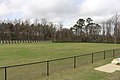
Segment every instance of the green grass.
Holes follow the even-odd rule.
[[[92,65],[91,60],[91,55],[80,57],[77,58],[77,67],[75,70],[73,67],[73,58],[63,60],[55,61],[50,62],[50,75],[48,78],[46,75],[46,63],[37,64],[24,66],[12,68],[8,68],[7,71],[8,76],[8,80],[111,80],[115,78],[117,79],[115,80],[119,80],[119,72],[116,72],[112,74],[105,73],[103,72],[95,71],[94,68],[109,63],[112,59],[113,58],[109,58],[105,60],[103,60],[103,51],[101,56],[101,53],[95,54],[93,55],[95,56],[94,60],[95,61]],[[120,46],[119,44],[107,44],[89,43],[33,43],[29,44],[6,44],[0,45],[0,66],[12,65],[26,63],[40,61],[65,57],[77,55],[88,54],[88,53],[101,51],[113,49],[119,48]],[[4,78],[4,69],[0,69],[0,80],[3,80]],[[106,55],[111,57],[111,55],[112,51],[107,51],[106,54]],[[83,65],[82,63],[84,63],[87,62],[90,64]],[[101,61],[96,61],[99,59]],[[110,78],[108,77],[113,76]],[[119,53],[120,51],[119,52],[116,53]],[[85,60],[82,60],[83,59]],[[114,76],[115,75],[117,76]]]
[[[8,76],[8,80],[120,80],[120,71],[119,71],[112,73],[112,74],[99,71],[94,70],[94,68],[110,63],[113,58],[107,58],[106,60],[102,60],[92,63],[94,64],[90,63],[85,65],[82,65],[74,69],[75,68],[69,68],[65,70],[58,71],[53,73],[51,71],[50,76],[46,76],[45,74],[46,70],[45,72],[45,67],[41,67],[43,68],[40,67],[45,65],[43,64],[41,64],[32,66],[20,67],[7,69]],[[0,80],[3,80],[4,76],[4,72],[1,74],[3,75],[0,74],[3,77],[0,77]],[[45,73],[44,74],[42,73],[41,75],[41,71]],[[61,67],[60,65],[59,68]],[[1,70],[3,71],[4,71],[5,70]],[[67,66],[69,66],[68,64]],[[54,69],[56,69],[55,67]]]
[[[59,58],[66,57],[70,56],[77,55],[85,54],[93,52],[106,50],[120,48],[120,45],[118,44],[105,44],[89,43],[32,43],[30,44],[6,44],[0,45],[0,66],[12,65],[26,63],[30,62],[41,61],[46,60]]]
[[[120,80],[120,71],[115,72],[112,74],[99,71],[95,70],[94,69],[94,68],[107,64],[111,62],[112,58],[109,58],[105,60],[101,60],[96,62],[92,64],[92,63],[86,65],[82,65],[75,69],[70,69],[62,71],[61,72],[52,74],[48,77],[46,77],[41,79],[39,78],[35,80]]]

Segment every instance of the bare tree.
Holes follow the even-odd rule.
[[[101,28],[102,26],[102,42],[106,41],[105,40],[105,31],[106,33],[105,26],[106,22],[104,21],[103,20],[101,24],[102,24]]]
[[[112,23],[111,19],[110,19],[106,21],[106,34],[107,42],[110,42],[111,40],[112,27]]]
[[[118,25],[120,21],[120,16],[117,12],[112,18],[112,22],[114,26],[114,44],[116,44],[118,35]]]

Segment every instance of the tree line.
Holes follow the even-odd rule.
[[[11,43],[15,41],[22,42],[32,42],[37,41],[35,42],[42,41],[49,41],[47,40],[54,41],[71,41],[88,42],[98,42],[115,43],[119,43],[120,41],[120,16],[119,14],[115,14],[113,17],[105,21],[101,21],[101,23],[95,23],[92,19],[92,18],[83,19],[81,18],[76,22],[74,26],[73,26],[68,29],[63,27],[63,23],[61,22],[60,21],[58,25],[51,23],[53,22],[49,22],[45,19],[41,19],[41,21],[40,21],[37,19],[34,20],[34,22],[30,22],[30,20],[26,20],[24,21],[20,20],[8,21],[1,21],[0,24],[0,42],[3,43]]]
[[[90,18],[85,19],[87,20],[81,19],[79,19],[74,26],[69,29],[72,30],[76,37],[75,39],[76,39],[82,42],[94,42],[109,43],[120,43],[120,14],[116,14],[109,19],[105,21],[100,21],[102,22],[98,24],[93,22],[94,21]]]
[[[52,23],[53,22],[49,22],[45,19],[41,19],[41,22],[38,21],[38,19],[35,19],[34,22],[32,22],[29,20],[22,21],[22,20],[6,21],[1,21],[0,24],[0,42],[2,43],[6,43],[21,42],[32,42],[45,41],[52,40],[50,41],[59,40],[66,40],[66,37],[69,38],[67,37],[72,35],[72,33],[69,29],[65,28],[63,28],[63,26],[62,22],[58,22],[60,23],[58,24],[57,25]]]

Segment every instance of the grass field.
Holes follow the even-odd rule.
[[[71,56],[76,55],[85,54],[93,52],[106,50],[120,48],[120,45],[118,44],[106,44],[90,43],[32,43],[30,44],[6,44],[0,45],[0,66],[4,66],[9,65],[19,64],[31,62],[40,61],[46,60],[59,58]]]
[[[12,65],[26,63],[40,61],[44,61],[46,60],[59,58],[72,56],[77,55],[88,54],[88,53],[101,51],[113,49],[120,48],[120,45],[118,44],[107,44],[89,43],[33,43],[27,44],[27,43],[25,44],[6,44],[0,45],[0,66]],[[44,76],[46,75],[46,63],[31,65],[20,67],[13,68],[7,69],[7,73],[9,74],[8,79],[9,80],[114,80],[114,78],[118,78],[115,80],[119,80],[120,72],[116,72],[112,74],[102,73],[104,72],[95,71],[93,68],[109,63],[112,59],[113,58],[109,58],[107,59],[98,61],[92,64],[81,65],[79,66],[75,69],[73,69],[73,59],[69,59],[61,61],[54,61],[50,63],[50,76],[48,77]],[[4,76],[4,69],[0,69],[0,80],[3,80]],[[86,58],[91,60],[90,56],[88,55]],[[78,58],[78,61],[76,62],[80,62],[82,60]],[[100,57],[97,55],[93,55],[95,56],[98,58]],[[104,58],[102,57],[101,57],[102,59]]]
[[[109,73],[102,72],[94,70],[94,68],[107,64],[111,62],[112,58],[109,58],[105,60],[101,60],[96,62],[92,64],[92,63],[85,65],[77,67],[79,68],[73,69],[69,69],[65,71],[60,71],[62,72],[52,74],[48,77],[47,77],[40,79],[41,78],[35,80],[120,80],[120,71],[115,72],[111,74]]]

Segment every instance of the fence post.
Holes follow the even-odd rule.
[[[93,62],[94,56],[92,52],[92,64]]]
[[[47,76],[49,76],[49,61],[47,61]]]
[[[74,68],[76,68],[76,56],[74,56]]]
[[[5,77],[5,80],[7,80],[7,68],[5,66],[5,75],[4,73]]]
[[[113,57],[115,57],[115,50],[113,50]]]
[[[104,52],[104,60],[106,58],[105,51]]]

